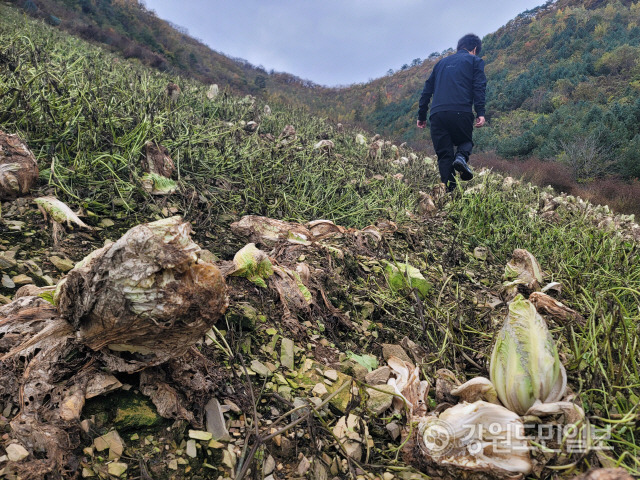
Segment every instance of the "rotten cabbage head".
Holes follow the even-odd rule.
[[[418,425],[418,443],[428,462],[432,462],[441,467],[454,467],[457,471],[462,470],[487,473],[493,478],[521,478],[523,474],[528,474],[532,469],[527,440],[524,434],[524,425],[517,414],[499,405],[481,401],[470,403],[463,402],[444,411],[437,417],[432,416],[424,418]]]

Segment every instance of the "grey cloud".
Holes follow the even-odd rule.
[[[454,46],[461,35],[472,32],[482,36],[494,31],[521,12],[541,4],[544,0],[497,0],[493,1],[463,0],[327,0],[320,1],[302,0],[186,0],[179,2],[172,0],[147,0],[146,5],[161,17],[188,28],[192,35],[201,39],[213,49],[231,56],[244,58],[254,64],[293,74],[326,85],[358,83],[381,76],[390,68],[396,69],[416,58],[426,58],[430,53]]]

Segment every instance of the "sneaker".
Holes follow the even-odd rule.
[[[462,155],[457,155],[453,163],[453,166],[456,171],[460,172],[461,179],[465,181],[470,181],[473,177],[473,173]]]

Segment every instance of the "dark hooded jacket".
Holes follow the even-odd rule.
[[[439,61],[434,67],[431,74],[425,83],[419,103],[418,120],[422,121],[426,120],[429,104],[433,95],[430,115],[442,111],[473,112],[473,107],[478,117],[485,115],[485,103],[486,77],[484,73],[484,61],[478,57],[464,50],[460,50],[455,54],[451,55]]]

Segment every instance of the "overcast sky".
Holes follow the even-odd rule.
[[[450,47],[455,48],[458,38],[471,31],[481,37],[495,31],[519,13],[545,3],[544,0],[187,0],[144,0],[147,8],[155,11],[158,16],[188,29],[191,36],[201,40],[213,49],[229,56],[244,58],[254,65],[289,73],[326,86],[344,85],[362,82],[383,76],[389,69],[395,70],[417,58],[425,59],[431,52],[440,52]]]

